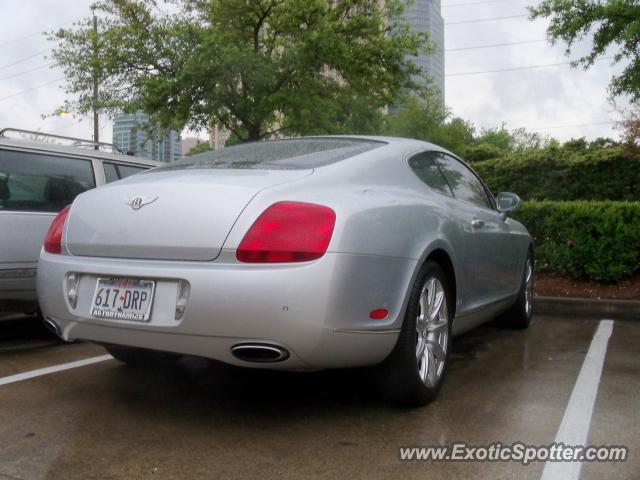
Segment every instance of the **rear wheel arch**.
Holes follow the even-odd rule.
[[[448,283],[450,303],[449,307],[451,312],[452,318],[455,318],[455,314],[457,303],[457,289],[455,269],[453,262],[449,254],[443,248],[436,248],[435,250],[431,251],[425,259],[420,268],[429,260],[435,261],[444,270]]]

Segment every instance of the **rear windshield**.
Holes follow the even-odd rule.
[[[238,145],[187,157],[171,164],[154,170],[159,171],[169,170],[218,168],[223,169],[281,169],[288,170],[311,169],[331,164],[382,146],[384,142],[369,140],[333,138],[305,138],[257,142]]]

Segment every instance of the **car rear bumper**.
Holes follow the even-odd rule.
[[[8,268],[0,268],[0,313],[23,313],[37,311],[36,284],[36,263],[33,264],[20,264],[18,269],[17,264],[13,264]]]
[[[38,271],[38,295],[43,314],[57,323],[65,340],[79,339],[162,350],[211,358],[235,365],[284,369],[308,369],[350,367],[377,364],[389,354],[396,342],[404,311],[404,302],[415,267],[415,260],[386,257],[331,253],[314,262],[276,265],[250,265],[231,262],[187,262],[107,259],[42,253]],[[154,301],[149,322],[98,319],[89,315],[97,278],[101,276],[126,277],[157,281]],[[288,359],[275,363],[254,363],[236,358],[231,352],[232,347],[242,343],[265,343],[287,349]],[[69,272],[80,274],[77,303],[74,309],[67,299],[65,279]],[[182,318],[176,320],[175,311],[179,281],[188,283],[190,291]],[[371,321],[369,312],[380,307],[389,310],[388,318]]]

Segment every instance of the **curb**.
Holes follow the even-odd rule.
[[[596,299],[565,297],[534,296],[533,303],[534,313],[542,315],[570,315],[583,318],[588,317],[610,317],[633,320],[640,320],[640,301],[630,300]]]

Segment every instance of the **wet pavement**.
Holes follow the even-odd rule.
[[[358,370],[309,373],[282,373],[238,369],[195,358],[184,359],[175,370],[137,370],[111,360],[0,385],[0,479],[259,478],[409,478],[540,479],[545,465],[542,461],[525,467],[516,462],[400,462],[399,447],[445,445],[460,441],[475,445],[508,444],[518,441],[539,446],[553,443],[599,320],[537,317],[528,331],[510,331],[487,325],[456,339],[447,380],[437,401],[420,409],[404,409],[383,403],[372,387],[374,372]],[[583,464],[580,479],[640,479],[640,322],[616,321],[610,338],[591,422],[588,444],[629,446],[631,454],[627,462]],[[34,320],[0,323],[0,378],[105,354],[104,349],[90,343],[61,344],[46,334]]]

